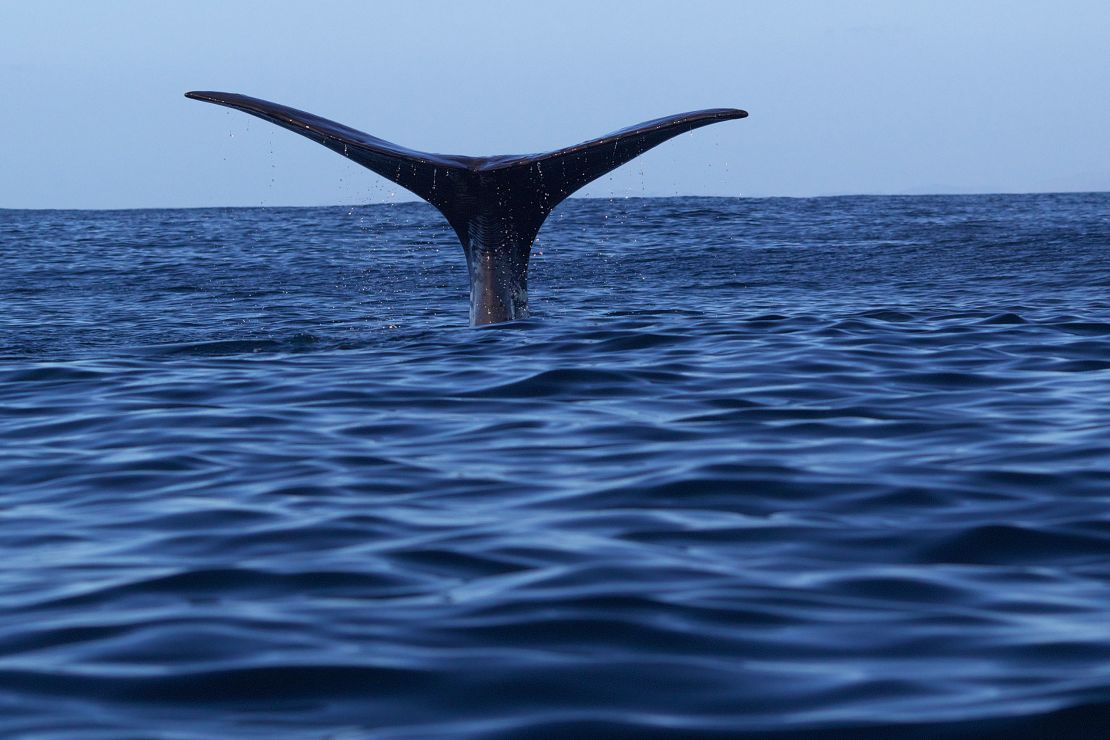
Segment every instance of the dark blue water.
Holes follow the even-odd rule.
[[[422,204],[349,208],[0,213],[0,734],[168,737],[274,736],[361,737],[613,735],[934,736],[1107,731],[1110,715],[1110,194],[1026,196],[576,200],[561,206],[542,231],[531,269],[532,320],[478,330],[469,328],[463,253],[436,212]]]

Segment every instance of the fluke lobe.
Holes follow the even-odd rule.
[[[711,109],[679,114],[649,121],[570,147],[539,154],[478,157],[432,154],[408,149],[312,114],[263,100],[232,93],[199,91],[185,93],[186,97],[235,108],[305,136],[397,183],[435,206],[452,226],[464,248],[470,280],[470,324],[481,325],[528,317],[527,272],[531,247],[541,226],[553,208],[578,189],[659,144],[683,132],[720,121],[747,117],[746,111],[735,109]]]

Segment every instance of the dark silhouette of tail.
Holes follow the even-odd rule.
[[[642,123],[574,146],[540,154],[479,157],[433,154],[411,150],[312,114],[248,96],[219,92],[188,92],[186,97],[235,108],[303,135],[397,183],[435,206],[453,227],[465,251],[471,284],[471,322],[474,326],[527,317],[527,272],[529,255],[539,229],[553,208],[581,187],[678,134],[719,121],[747,117],[747,112],[735,109],[712,109],[680,114]]]

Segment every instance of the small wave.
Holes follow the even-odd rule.
[[[432,207],[111,212],[0,212],[9,241],[1,254],[0,465],[0,735],[63,737],[330,735],[533,737],[554,734],[699,737],[1082,736],[1107,718],[1110,590],[1106,371],[1107,195],[915,198],[570,200],[551,217],[530,280],[535,318],[476,330],[467,328],[465,266],[453,235]]]

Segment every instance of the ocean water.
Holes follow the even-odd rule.
[[[773,737],[1098,736],[1110,732],[1110,194],[1006,196],[568,200],[541,231],[531,269],[532,319],[483,329],[468,328],[464,256],[442,219],[424,203],[341,208],[0,212],[0,735],[45,737],[769,736]]]

